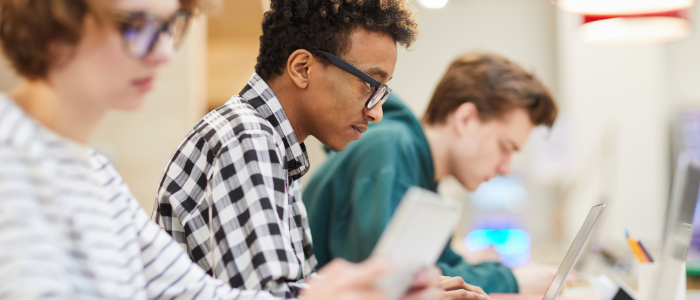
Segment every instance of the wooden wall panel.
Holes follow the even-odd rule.
[[[262,32],[261,28],[262,18],[262,5],[260,0],[225,0],[219,12],[209,17],[208,24],[208,82],[207,86],[208,92],[208,106],[210,110],[218,107],[240,91],[253,73],[259,48],[259,37]]]

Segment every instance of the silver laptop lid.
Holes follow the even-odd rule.
[[[593,207],[590,211],[588,215],[559,268],[544,297],[543,300],[555,300],[562,288],[567,277],[575,264],[592,232],[606,204],[600,204]]]
[[[686,152],[682,152],[678,158],[665,224],[663,247],[659,258],[661,265],[651,299],[656,300],[670,299],[678,286],[681,276],[684,272],[686,259],[693,235],[693,227],[700,186],[700,163]]]

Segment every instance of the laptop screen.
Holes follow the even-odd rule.
[[[561,290],[566,279],[580,255],[602,212],[606,205],[604,204],[593,206],[572,244],[557,272],[544,297],[543,300],[554,300]]]

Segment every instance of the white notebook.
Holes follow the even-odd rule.
[[[405,194],[370,256],[390,261],[394,267],[392,272],[378,282],[379,286],[388,292],[390,300],[399,299],[408,289],[412,283],[414,274],[422,268],[435,265],[446,246],[459,220],[461,205],[449,202],[436,193],[417,187],[412,187]]]

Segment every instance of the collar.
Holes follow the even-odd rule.
[[[243,100],[247,102],[273,126],[275,130],[282,138],[286,152],[287,161],[286,165],[290,182],[298,179],[308,172],[310,166],[308,156],[304,143],[299,143],[287,116],[275,94],[269,86],[257,73],[253,73],[250,79],[239,95]]]

